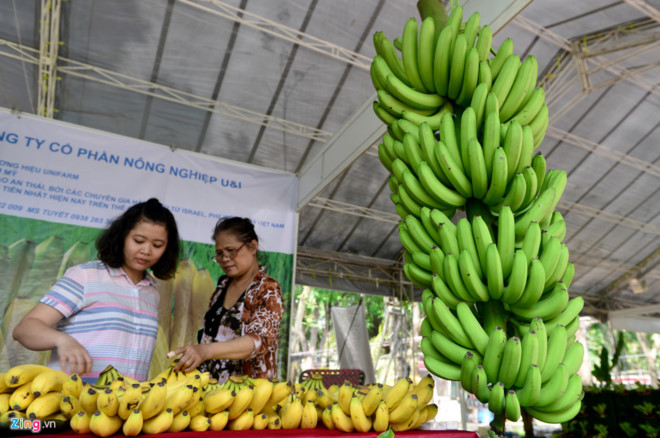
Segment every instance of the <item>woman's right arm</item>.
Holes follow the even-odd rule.
[[[13,330],[13,338],[29,349],[38,351],[57,348],[61,368],[64,372],[84,374],[92,371],[92,360],[86,349],[73,338],[67,334],[59,331],[55,328],[57,324],[64,316],[57,310],[50,306],[39,302],[31,311],[26,314]]]

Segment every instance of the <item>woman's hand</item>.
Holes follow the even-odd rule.
[[[61,370],[68,374],[76,373],[82,376],[83,375],[91,372],[93,361],[87,350],[77,341],[73,338],[67,335],[65,335],[60,337],[57,343],[57,351],[60,361]]]
[[[205,351],[206,344],[198,344],[194,345],[188,345],[169,352],[166,356],[167,359],[180,354],[181,356],[172,371],[181,371],[188,372],[197,368],[200,364],[206,360]]]

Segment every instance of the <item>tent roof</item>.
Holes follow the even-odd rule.
[[[280,0],[163,0],[65,1],[52,2],[56,34],[41,36],[44,18],[39,1],[0,2],[0,106],[40,114],[52,108],[57,119],[162,144],[304,175],[306,168],[351,120],[356,120],[374,95],[368,69],[373,53],[372,35],[380,29],[392,38],[400,35],[407,18],[418,15],[414,0]],[[660,2],[655,0],[604,1],[533,0],[508,2],[512,8],[526,7],[495,34],[494,46],[511,36],[517,54],[537,56],[540,80],[546,88],[552,123],[541,147],[550,167],[568,171],[568,186],[559,206],[569,226],[566,241],[577,272],[570,292],[585,296],[593,308],[623,308],[660,302],[660,274],[656,267],[660,260],[659,123]],[[332,177],[321,181],[322,190],[308,190],[313,196],[300,204],[298,281],[311,281],[313,271],[349,272],[348,266],[363,268],[359,275],[343,277],[347,288],[378,291],[391,279],[401,252],[385,169],[378,161],[373,144],[354,145],[360,156],[340,160]],[[50,38],[58,49],[57,80],[51,86],[53,101],[40,104],[39,84],[49,63],[39,59],[40,41]],[[634,294],[628,282],[639,278],[647,292]],[[488,0],[467,0],[465,7],[482,7]],[[372,276],[382,279],[375,287]]]

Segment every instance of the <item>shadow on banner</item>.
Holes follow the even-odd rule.
[[[375,376],[365,318],[364,307],[361,303],[355,306],[343,307],[332,307],[332,316],[337,345],[338,355],[338,361],[341,368],[358,368],[364,371],[365,377],[365,384],[375,383]]]

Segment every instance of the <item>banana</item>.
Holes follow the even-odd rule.
[[[510,181],[516,173],[518,164],[520,157],[522,148],[523,134],[522,126],[517,122],[513,121],[509,125],[506,131],[506,135],[503,137],[502,146],[507,158],[507,170],[508,168],[507,180]]]
[[[273,382],[269,381],[268,379],[262,378],[253,379],[254,389],[254,394],[249,406],[247,406],[253,410],[255,415],[261,413],[266,406],[268,401],[273,393],[274,386]]]
[[[79,434],[86,434],[91,431],[90,426],[90,415],[84,411],[80,410],[70,420],[70,428]]]
[[[473,234],[481,266],[487,266],[487,249],[489,245],[493,243],[493,238],[491,234],[491,229],[482,216],[476,216],[472,218]]]
[[[420,75],[418,64],[418,25],[417,20],[413,17],[408,20],[404,26],[402,37],[402,48],[401,53],[405,72],[413,88],[418,91],[424,93],[428,92]]]
[[[537,364],[541,370],[544,368],[546,362],[547,356],[547,348],[548,334],[543,319],[539,317],[534,317],[529,325],[529,329],[535,331],[537,334],[538,347],[538,351]]]
[[[479,66],[479,71],[478,84],[485,84],[487,88],[487,92],[490,92],[492,85],[493,80],[492,73],[489,63],[486,61],[480,61]]]
[[[140,412],[143,419],[146,420],[151,418],[156,415],[161,411],[165,404],[167,394],[166,379],[161,379],[158,383],[154,384],[140,404]]]
[[[583,394],[583,390],[581,378],[577,373],[570,376],[564,392],[560,397],[556,399],[551,403],[542,407],[536,407],[535,411],[549,413],[563,411],[577,402],[580,401]]]
[[[398,77],[393,74],[390,74],[386,76],[384,84],[385,90],[407,105],[417,109],[426,110],[436,110],[444,104],[444,98],[436,94],[429,94],[418,91],[402,82]]]
[[[477,301],[468,290],[464,284],[459,265],[459,257],[453,253],[449,253],[445,256],[444,265],[444,274],[445,280],[450,289],[456,297],[463,301],[470,303]]]
[[[569,262],[569,251],[567,246],[562,243],[560,249],[559,256],[555,268],[548,278],[547,276],[545,281],[543,290],[546,291],[550,290],[556,283],[560,281],[564,274],[568,266]]]
[[[433,398],[434,393],[435,389],[435,381],[431,374],[427,374],[419,380],[413,387],[413,391],[418,397],[418,403],[420,407],[428,404]]]
[[[133,383],[127,387],[119,403],[117,414],[121,419],[126,420],[133,410],[133,409],[138,408],[142,400],[142,390],[139,383]],[[184,390],[178,390],[177,394],[183,394]],[[174,409],[172,404],[168,406],[166,401],[166,407]],[[190,388],[190,396],[192,396],[192,386],[188,385]],[[82,394],[80,400],[82,407],[83,405]],[[189,397],[184,404],[185,405],[189,399]],[[178,413],[180,409],[176,411]]]
[[[252,429],[255,430],[264,430],[268,428],[269,420],[269,416],[265,413],[260,413],[262,414],[254,415],[253,413],[253,418]]]
[[[505,406],[505,390],[504,385],[500,382],[496,382],[491,389],[488,405],[489,410],[496,415],[498,415],[504,412]]]
[[[417,49],[417,64],[420,78],[426,90],[430,92],[435,92],[433,69],[435,51],[436,35],[435,21],[432,16],[424,18],[420,26],[418,46]]]
[[[459,143],[460,149],[460,156],[465,173],[468,178],[472,179],[469,158],[469,141],[473,138],[477,138],[477,133],[476,114],[470,105],[463,110],[461,117],[461,121],[458,127],[460,131],[457,135],[460,139]]]
[[[424,115],[420,114],[421,110],[410,111],[408,110],[403,110],[401,114],[402,120],[410,122],[417,126],[420,126],[425,123],[435,130],[439,129],[442,118],[445,113],[451,113],[453,110],[453,104],[449,101],[445,101],[443,105],[429,115]]]
[[[435,246],[440,246],[440,239],[437,228],[436,228],[431,217],[431,210],[427,207],[422,207],[420,214],[420,219],[424,228],[426,232],[431,238],[435,245]],[[443,258],[445,253],[442,253]],[[441,251],[439,247],[438,250]]]
[[[361,401],[362,409],[366,416],[371,416],[377,409],[379,404],[382,399],[383,393],[383,385],[379,383],[370,386],[369,390],[365,396]]]
[[[541,234],[541,228],[537,222],[531,222],[528,227],[522,239],[521,248],[526,255],[528,260],[536,259],[539,253],[542,235]]]
[[[537,222],[540,224],[550,216],[555,206],[555,200],[558,200],[559,195],[554,187],[548,187],[547,189],[542,191],[526,212],[516,220],[516,237],[521,237],[531,222]]]
[[[535,145],[535,149],[539,146],[545,134],[545,131],[548,125],[549,121],[549,109],[547,103],[544,103],[536,116],[530,121],[529,125],[532,130],[534,137]]]
[[[198,415],[191,418],[188,428],[194,432],[206,432],[211,426],[211,419],[204,415]],[[243,427],[246,423],[252,425],[249,415],[252,411],[248,412],[244,413],[245,417],[240,418],[244,421],[238,422],[238,418],[234,420],[233,419],[234,423],[233,427],[236,429],[232,429],[232,420],[229,423],[228,429],[233,430],[247,430],[238,428]],[[250,428],[248,425],[248,429]]]
[[[408,208],[408,204],[412,204],[404,201],[403,194],[400,188],[399,192],[402,202],[415,216],[419,217],[422,205],[434,208],[445,208],[448,206],[437,199],[437,194],[434,196],[427,191],[414,173],[407,169],[404,169],[402,176],[402,182],[406,192],[411,196],[416,203],[418,203],[419,207]]]
[[[489,93],[486,100],[485,117],[481,145],[482,143],[484,159],[489,178],[495,178],[495,171],[493,163],[495,152],[500,146],[500,122],[499,115],[497,110],[489,110],[489,102],[494,102],[494,105],[497,106],[497,98],[493,93]],[[507,182],[508,180],[508,166],[507,168]]]
[[[427,232],[421,221],[413,215],[407,216],[405,221],[408,231],[410,235],[417,245],[421,249],[424,254],[429,254],[436,243],[434,240]]]
[[[461,301],[456,307],[456,311],[458,319],[463,329],[467,335],[475,349],[482,355],[485,353],[488,342],[489,336],[485,331],[475,316],[469,304]]]
[[[431,271],[430,256],[422,252],[413,252],[411,256],[413,264],[427,271]]]
[[[472,184],[463,171],[460,161],[460,156],[459,147],[456,142],[455,133],[453,139],[446,136],[451,136],[451,134],[445,134],[445,139],[454,144],[451,148],[442,139],[438,144],[436,151],[436,157],[445,175],[449,180],[456,191],[463,197],[468,198],[472,197]],[[452,126],[449,129],[453,130],[453,122],[449,121]],[[440,134],[443,135],[443,130],[441,127]],[[444,124],[446,117],[443,117],[443,124]],[[456,148],[456,152],[452,152],[453,148]]]
[[[249,384],[241,387],[236,394],[229,408],[229,419],[230,421],[236,418],[246,410],[249,406],[253,398],[254,394],[254,385]]]
[[[516,173],[524,172],[526,168],[529,168],[528,172],[533,176],[535,180],[533,183],[529,184],[530,189],[527,191],[531,193],[530,198],[535,198],[540,188],[538,185],[538,178],[532,166],[532,162],[534,154],[534,141],[533,134],[530,127],[527,125],[522,125],[522,139],[521,150],[516,170]],[[526,199],[525,206],[529,205],[531,203],[531,199]],[[518,122],[510,122],[514,123],[518,124]]]
[[[420,146],[418,141],[416,137],[412,134],[406,133],[403,137],[402,143],[404,147],[404,152],[408,162],[413,170],[417,168],[422,160],[422,154]]]
[[[527,279],[523,292],[519,299],[511,304],[517,307],[528,307],[537,303],[543,294],[545,279],[545,273],[542,264],[538,258],[534,258],[529,264]]]
[[[485,284],[480,280],[479,275],[476,269],[470,251],[464,250],[460,252],[458,260],[460,270],[460,274],[464,285],[470,295],[474,301],[483,301],[485,302],[489,300],[489,293]]]
[[[205,411],[211,414],[221,412],[229,408],[234,400],[236,393],[227,388],[217,388],[206,393],[203,397]]]
[[[458,220],[456,228],[456,238],[458,245],[459,252],[467,251],[469,253],[479,278],[484,278],[483,270],[474,238],[472,227],[468,219],[462,218]]]
[[[402,377],[397,380],[389,391],[388,390],[383,399],[388,407],[388,411],[390,411],[400,403],[408,392],[413,384],[412,380],[408,377]],[[349,414],[350,412],[350,406],[349,408]]]
[[[505,100],[499,100],[503,103],[500,110],[500,117],[503,123],[507,121],[516,114],[523,107],[523,103],[526,102],[534,90],[536,83],[538,72],[538,60],[532,55],[528,55],[520,66],[517,72],[515,79]]]
[[[558,264],[560,257],[562,246],[561,241],[556,237],[551,237],[548,241],[547,245],[541,249],[541,253],[539,257],[544,269],[546,280],[550,278],[555,270]]]
[[[29,419],[43,419],[60,411],[60,402],[64,395],[60,392],[48,392],[35,398],[28,406],[26,412]]]
[[[489,56],[492,44],[492,30],[489,25],[485,25],[479,29],[478,34],[478,38],[476,44],[477,49],[479,54],[480,61],[487,61]]]
[[[537,316],[543,319],[551,319],[559,315],[565,308],[568,302],[569,296],[568,292],[562,283],[558,282],[551,291],[546,294],[547,295],[532,305],[525,308],[514,306],[510,307],[511,312],[515,314],[519,319],[530,320]]]
[[[50,369],[36,375],[32,381],[31,389],[35,396],[38,397],[52,391],[58,392],[62,391],[62,386],[69,376],[65,373],[59,370]]]
[[[417,252],[424,252],[417,244],[410,234],[406,224],[404,221],[400,221],[398,227],[399,239],[406,251],[411,254]]]
[[[412,283],[421,288],[427,288],[431,287],[432,281],[432,273],[426,270],[411,262],[407,262],[404,266],[404,273],[406,276]]]
[[[350,407],[350,417],[354,426],[356,431],[361,433],[370,432],[372,425],[372,421],[370,417],[366,415],[361,402],[359,398],[355,395],[351,398]]]
[[[444,255],[443,258],[437,262],[439,267],[435,268],[432,268],[433,275],[431,281],[432,289],[435,294],[444,304],[453,309],[455,309],[457,305],[461,301],[460,297],[457,297],[449,288],[443,279],[443,270],[438,271],[438,273],[435,273],[435,269],[443,269]],[[441,253],[440,249],[436,247],[437,251],[433,250],[430,256],[432,265],[436,254]]]
[[[479,82],[480,67],[480,63],[478,49],[475,47],[470,48],[467,45],[467,53],[465,59],[465,63],[460,91],[456,99],[457,104],[464,107],[469,106],[473,94],[476,87]]]
[[[451,311],[439,298],[433,298],[432,303],[434,315],[439,323],[443,326],[447,333],[451,336],[452,340],[466,348],[470,349],[475,348],[463,327],[456,316]]]
[[[435,92],[439,95],[446,97],[448,94],[451,60],[452,48],[454,41],[454,36],[452,32],[451,26],[445,26],[440,33],[436,43],[433,61],[433,75]]]
[[[350,416],[345,413],[339,405],[338,403],[333,403],[331,410],[331,415],[332,421],[336,429],[346,433],[350,433],[354,431],[355,427]]]
[[[233,419],[229,419],[227,425],[227,429],[233,431],[243,431],[248,430],[253,427],[255,417],[254,412],[251,408],[248,408],[243,411],[237,417]],[[210,428],[211,421],[210,418],[203,417],[201,420],[196,420],[202,422],[202,427]],[[195,419],[194,417],[191,421],[191,430],[196,430],[193,426],[193,422]],[[300,399],[298,397],[298,403],[300,403]]]
[[[458,141],[456,128],[452,114],[450,112],[443,114],[439,130],[439,136],[440,140],[437,144],[436,149],[436,157],[441,166],[443,172],[452,184],[463,185],[467,183],[462,180],[454,180],[462,174],[469,186],[469,182],[465,176],[461,154],[461,149]],[[449,156],[449,160],[443,164],[439,149],[443,143]],[[453,168],[455,165],[457,169],[457,176],[453,180],[449,173],[448,167]],[[471,190],[461,189],[465,190],[465,193],[461,193],[458,187],[454,186],[463,196],[471,194]]]
[[[584,346],[579,342],[575,341],[568,346],[564,355],[563,362],[566,367],[568,375],[571,376],[579,371],[583,361],[584,353]]]
[[[35,398],[35,397],[31,390],[31,381],[29,381],[17,387],[15,387],[9,399],[9,406],[11,410],[21,411],[25,411]]]
[[[513,55],[513,42],[511,38],[506,38],[500,45],[498,49],[494,58],[490,61],[490,65],[492,73],[494,79],[496,79],[508,58]]]
[[[504,291],[504,286],[500,256],[496,244],[491,243],[486,250],[486,283],[489,293],[490,299],[501,299]]]
[[[549,404],[560,397],[565,391],[569,378],[566,365],[562,363],[560,363],[550,379],[542,385],[540,394],[533,406],[540,408]]]
[[[524,384],[531,365],[538,365],[539,349],[539,342],[538,335],[533,329],[524,334],[521,343],[521,356],[519,369],[512,385],[521,388]]]
[[[504,350],[507,340],[506,333],[502,327],[498,326],[489,334],[489,339],[483,357],[483,365],[489,383],[496,383]]]
[[[529,414],[540,421],[548,423],[564,423],[569,421],[575,417],[579,413],[581,409],[581,401],[579,400],[573,404],[563,410],[550,412],[545,412],[532,408],[528,408],[526,409]]]
[[[119,431],[123,424],[122,419],[117,416],[109,416],[101,411],[97,410],[91,415],[89,422],[89,430],[95,435],[102,437],[107,437],[113,435]]]
[[[210,421],[209,429],[213,431],[219,431],[225,429],[229,421],[228,416],[230,411],[226,410],[221,411],[213,414],[209,417]]]
[[[410,417],[401,422],[396,423],[391,421],[390,426],[391,430],[396,433],[411,430],[418,420],[420,414],[420,410],[414,410]]]
[[[97,400],[97,409],[105,414],[110,417],[117,415],[118,410],[119,406],[119,400],[116,392],[112,388],[107,387],[102,391],[100,391]]]
[[[472,13],[466,22],[463,32],[466,38],[467,45],[468,49],[474,47],[475,42],[477,38],[477,35],[480,29],[480,14],[477,12]]]
[[[376,116],[386,125],[391,126],[397,119],[386,110],[377,100],[372,103],[372,108]],[[389,167],[384,163],[386,162],[382,162],[387,169]]]
[[[404,421],[409,418],[412,414],[418,407],[418,396],[413,393],[407,393],[398,405],[394,408],[389,410],[389,419],[390,423],[399,423]]]
[[[355,389],[352,383],[348,381],[344,381],[344,383],[339,387],[338,400],[340,407],[346,415],[350,415],[350,401]]]
[[[468,147],[468,152],[469,166],[471,177],[473,196],[478,199],[484,199],[488,193],[489,189],[488,180],[488,174],[482,147],[477,138],[475,136],[469,140]]]
[[[498,376],[498,381],[502,383],[507,388],[512,387],[518,375],[522,357],[522,348],[520,338],[513,336],[507,340],[504,350]]]
[[[143,420],[142,433],[147,434],[158,434],[166,432],[169,429],[173,422],[174,417],[173,410],[169,407],[164,409],[157,415],[147,420]]]
[[[468,351],[465,355],[461,363],[459,379],[462,387],[465,391],[472,392],[472,377],[475,369],[479,363],[477,356]]]
[[[141,410],[135,408],[124,422],[122,426],[122,431],[125,436],[131,436],[131,437],[139,435],[141,433],[144,421]],[[178,431],[184,430],[187,425],[179,430]],[[187,412],[184,413],[187,415]]]
[[[83,388],[83,384],[82,380],[79,375],[74,373],[65,380],[62,385],[62,392],[66,395],[73,396],[77,398],[79,397],[81,392]]]
[[[319,418],[318,412],[317,412],[313,402],[308,401],[303,407],[302,417],[300,421],[300,429],[312,429],[316,428]]]
[[[574,320],[580,313],[584,306],[584,297],[579,296],[569,300],[564,311],[554,318],[545,322],[546,329],[549,334],[559,325],[563,325],[566,326]]]
[[[10,388],[16,388],[30,382],[41,373],[50,371],[50,368],[42,365],[34,364],[23,364],[12,367],[8,370],[6,372],[4,376],[5,385]]]
[[[481,403],[488,403],[490,396],[490,390],[488,385],[487,376],[483,366],[484,365],[478,364],[474,369],[471,376],[471,391],[477,398]]]
[[[546,383],[551,378],[557,367],[563,360],[567,345],[566,328],[562,325],[557,325],[552,332],[548,334],[547,349],[547,354],[546,361],[541,368],[541,375],[542,383]]]
[[[511,421],[517,422],[521,415],[521,407],[517,395],[516,391],[511,389],[506,392],[505,399],[505,418]]]
[[[397,54],[394,46],[390,40],[386,36],[383,32],[376,32],[374,35],[374,47],[378,55],[381,56],[386,63],[389,69],[402,81],[407,84],[411,84],[410,83],[406,75],[402,60]]]
[[[464,34],[459,34],[455,39],[453,45],[449,69],[449,80],[447,90],[447,96],[455,101],[460,94],[464,73],[468,51],[467,42],[466,38]]]
[[[470,106],[473,110],[475,115],[475,122],[476,126],[481,126],[484,119],[485,104],[486,100],[489,90],[489,84],[484,83],[480,82],[476,87],[473,94],[471,99]]]
[[[381,143],[378,147],[378,157],[382,165],[391,173],[392,169],[392,167],[391,169],[392,163],[390,158],[387,154],[384,144]]]
[[[528,281],[528,262],[524,252],[521,250],[515,250],[510,276],[509,276],[501,298],[502,302],[509,304],[516,303],[520,299],[524,292]]]
[[[517,398],[521,407],[533,406],[539,398],[541,391],[541,373],[537,365],[532,364],[527,373],[525,381],[522,387],[516,391]]]
[[[459,366],[443,356],[433,345],[429,338],[425,337],[421,341],[420,346],[424,355],[424,363],[429,372],[437,376],[447,380],[459,380],[461,370]]]
[[[529,98],[510,120],[515,120],[524,126],[529,124],[538,114],[541,110],[545,102],[545,90],[541,87],[537,87],[532,92]]]
[[[465,205],[466,199],[465,197],[443,183],[436,175],[430,165],[426,162],[422,161],[417,169],[419,180],[422,186],[430,195],[434,197],[434,204],[441,202],[451,207],[460,207]],[[442,205],[439,209],[443,209]],[[436,153],[436,160],[438,156]]]
[[[515,219],[511,209],[508,205],[504,205],[500,211],[498,220],[497,245],[499,255],[502,267],[502,274],[504,278],[508,278],[512,272],[515,246]]]
[[[63,394],[63,396],[60,400],[59,409],[67,418],[71,419],[75,414],[81,410],[80,404],[77,397],[72,396],[68,396]]]

